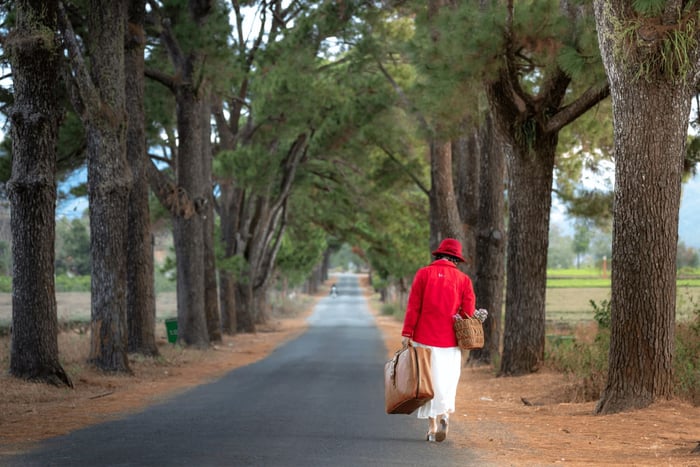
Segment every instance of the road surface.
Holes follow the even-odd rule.
[[[427,443],[423,437],[428,423],[411,415],[385,415],[383,394],[383,368],[387,352],[360,289],[356,275],[335,275],[339,296],[322,298],[308,319],[310,327],[302,336],[280,347],[267,358],[251,365],[234,370],[215,382],[200,386],[141,412],[42,442],[30,451],[18,456],[0,457],[0,465],[19,466],[325,466],[331,467],[386,466],[425,466],[482,465],[473,452],[456,448],[449,438],[444,443]]]

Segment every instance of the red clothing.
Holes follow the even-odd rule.
[[[475,296],[470,278],[458,269],[455,264],[445,259],[440,259],[417,271],[411,287],[401,336],[408,337],[421,344],[438,347],[454,347],[458,345],[453,328],[453,317],[462,306],[460,314],[464,317],[473,315],[475,311]]]

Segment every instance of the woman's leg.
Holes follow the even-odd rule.
[[[429,422],[429,428],[426,436],[426,440],[429,441],[436,441],[436,437],[437,425],[436,419],[434,417],[430,417],[428,418]]]

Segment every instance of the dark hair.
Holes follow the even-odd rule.
[[[461,261],[459,259],[453,256],[446,254],[440,253],[434,256],[435,260],[444,259],[446,259],[450,261],[455,264],[457,264]]]

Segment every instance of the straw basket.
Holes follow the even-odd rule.
[[[467,318],[465,319],[458,319],[454,321],[454,328],[459,347],[463,350],[482,349],[484,345],[484,335],[482,323],[478,318]]]

